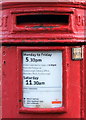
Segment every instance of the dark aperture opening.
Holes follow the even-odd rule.
[[[68,24],[69,22],[69,15],[22,15],[20,16],[16,16],[16,23],[17,25],[26,24],[38,24],[42,23],[53,24]]]

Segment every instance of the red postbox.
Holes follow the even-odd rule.
[[[2,53],[2,85],[1,83],[2,91],[2,118],[28,118],[26,119],[35,118],[56,118],[54,119],[63,118],[85,118],[85,98],[84,100],[85,92],[84,85],[85,77],[86,51],[85,42],[86,44],[85,37],[85,11],[86,7],[84,2],[63,2],[47,3],[13,2],[2,2],[2,14],[1,18],[2,22],[1,26],[2,28],[2,34],[1,39],[2,47],[1,45]]]

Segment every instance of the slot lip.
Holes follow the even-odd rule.
[[[63,13],[63,8],[60,12],[54,9],[54,11],[48,11],[44,9],[45,10],[42,9],[40,13],[40,9],[38,12],[37,10],[39,9],[35,10],[35,13],[34,11],[30,11],[28,10],[27,12],[25,11],[18,12],[18,10],[14,12],[13,11],[11,12],[12,22],[11,32],[22,32],[26,31],[31,32],[46,31],[49,31],[47,32],[52,31],[57,31],[58,32],[62,31],[65,32],[63,31],[69,32],[73,32],[72,29],[72,23],[71,18],[73,13],[74,12],[70,10],[66,11],[65,12],[65,8]],[[58,23],[54,24],[56,23],[50,24],[43,23],[43,27],[42,28],[41,23],[37,23],[36,22],[35,27],[33,23],[31,25],[31,23],[23,25],[20,24],[19,26],[16,22],[17,15],[18,16],[24,16],[25,15],[64,15],[68,16],[68,23],[64,24],[63,23],[61,24]]]
[[[41,13],[39,12],[44,13],[44,12],[48,13],[52,13],[50,12],[55,13],[61,13],[65,14],[63,13],[73,14],[75,12],[75,8],[68,8],[64,7],[64,8],[61,6],[56,6],[58,7],[54,6],[55,7],[50,6],[46,7],[42,6],[43,7],[36,6],[34,7],[30,7],[27,9],[24,8],[20,9],[15,9],[10,11],[11,14],[23,14],[32,13],[30,14],[37,13]]]

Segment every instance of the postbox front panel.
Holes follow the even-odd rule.
[[[2,85],[3,92],[2,103],[5,103],[2,108],[3,110],[3,117],[7,118],[11,117],[12,118],[37,118],[53,118],[53,112],[54,114],[54,118],[71,118],[69,117],[75,118],[79,118],[81,114],[80,113],[80,100],[81,102],[80,95],[80,81],[82,78],[82,76],[80,76],[81,71],[80,68],[81,64],[80,66],[82,60],[72,60],[72,47],[70,48],[65,46],[65,47],[54,46],[50,47],[45,46],[41,47],[35,46],[31,47],[27,47],[23,46],[19,47],[14,46],[10,47],[9,46],[7,47],[3,47],[3,87]],[[33,113],[35,113],[35,116],[33,116]],[[35,61],[37,62],[30,62],[31,61]],[[40,56],[35,56],[38,54]],[[27,63],[26,61],[30,60]],[[34,59],[32,60],[32,58],[36,58]],[[7,110],[9,107],[9,111]],[[29,75],[25,74],[28,73]],[[34,55],[34,57],[31,56]],[[23,99],[25,98],[26,100]],[[61,114],[58,113],[63,113]]]

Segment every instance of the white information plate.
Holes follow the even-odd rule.
[[[62,51],[25,51],[22,53],[23,57],[23,106],[29,108],[55,108],[62,107]]]

